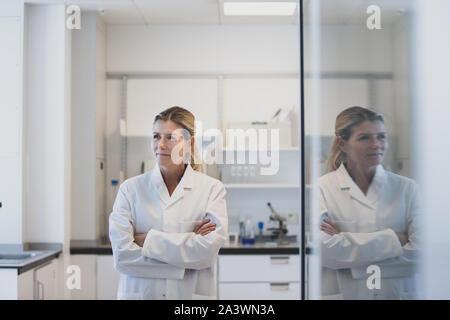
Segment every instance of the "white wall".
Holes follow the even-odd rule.
[[[72,239],[95,239],[96,230],[95,217],[95,185],[94,181],[95,173],[95,146],[96,120],[95,113],[96,91],[96,18],[95,13],[83,13],[81,17],[81,30],[73,30],[72,41],[72,83],[71,134],[72,171],[71,192],[74,200],[71,204],[72,217],[71,234]]]
[[[47,242],[63,244],[63,254],[57,259],[57,297],[61,299],[69,296],[65,283],[65,267],[69,264],[70,238],[70,211],[71,195],[70,191],[71,171],[70,111],[71,51],[71,32],[66,27],[66,14],[64,5],[26,5],[25,10],[26,23],[25,36],[26,54],[24,58],[25,79],[24,84],[25,109],[24,120],[24,148],[25,152],[24,175],[25,192],[24,203],[26,222],[24,226],[24,242],[39,243]]]
[[[408,25],[408,18],[405,16],[396,23],[393,27],[393,36],[395,40],[393,42],[394,76],[392,88],[394,92],[394,116],[396,120],[397,137],[396,144],[396,156],[398,173],[402,175],[410,176],[410,144],[415,142],[410,141],[411,133],[415,130],[410,127],[410,103],[409,98],[410,78],[409,69],[411,65],[411,45],[408,44],[408,39],[411,39],[411,25]]]
[[[320,131],[322,135],[334,135],[334,125],[335,119],[339,112],[348,107],[355,105],[373,107],[381,111],[388,111],[393,109],[393,97],[381,87],[378,80],[374,80],[376,92],[370,92],[370,80],[355,77],[359,73],[369,73],[394,72],[392,26],[383,24],[383,30],[370,31],[363,25],[351,25],[327,24],[321,26],[321,37],[320,41],[321,53],[320,70],[324,73],[333,73],[340,74],[342,78],[326,79],[321,80],[321,98]],[[312,60],[310,47],[312,43],[310,36],[310,28],[307,24],[304,31],[305,55],[305,75],[309,77]],[[306,112],[309,112],[310,90],[310,81],[307,77],[305,84],[305,100]],[[311,132],[310,123],[306,121],[305,126],[306,135]],[[388,121],[395,123],[396,119],[390,117]],[[384,98],[383,101],[376,100],[380,97]],[[395,132],[390,132],[395,136]]]
[[[95,150],[96,160],[95,167],[96,177],[95,181],[96,201],[95,211],[96,221],[96,235],[108,235],[108,229],[105,209],[106,199],[106,171],[105,142],[106,138],[105,134],[106,128],[106,26],[102,19],[97,16],[96,37],[96,92],[95,117],[96,121],[95,130],[95,140],[96,146]]]
[[[105,150],[104,134],[106,117],[105,108],[106,78],[105,35],[106,29],[102,20],[97,17],[96,12],[81,12],[81,30],[73,30],[72,45],[72,107],[71,111],[72,117],[72,172],[71,191],[73,199],[71,207],[72,212],[71,239],[90,240],[98,239],[102,233],[105,196],[104,194]],[[103,163],[103,170],[100,168]]]
[[[105,182],[106,200],[105,209],[108,214],[112,211],[112,207],[115,197],[115,190],[111,184],[111,180],[119,180],[119,174],[121,167],[121,138],[118,124],[120,120],[121,112],[121,88],[122,84],[121,80],[106,80],[106,104],[107,108],[106,113],[106,160],[107,158],[106,167],[106,184]]]
[[[0,243],[21,244],[24,237],[22,228],[23,212],[22,204],[23,194],[23,142],[23,120],[23,45],[24,11],[23,3],[15,1],[5,1],[0,4],[0,35],[2,50],[0,50],[0,95],[1,98],[0,107],[0,199],[2,203],[0,210]]]
[[[321,34],[320,44],[322,49],[321,56],[321,69],[325,72],[390,72],[393,70],[392,41],[392,26],[384,23],[381,30],[370,30],[363,24],[325,24],[321,26]],[[304,30],[305,56],[304,67],[305,65],[305,72],[310,72],[310,68],[312,60],[310,48],[312,41],[310,37],[310,26],[306,25]]]
[[[28,242],[51,242],[64,243],[67,231],[67,219],[69,219],[69,209],[70,197],[68,193],[70,174],[68,160],[68,155],[70,151],[70,143],[67,139],[70,135],[69,112],[70,105],[68,98],[70,92],[67,84],[69,80],[67,76],[70,71],[67,58],[70,34],[66,31],[65,22],[65,5],[53,5],[51,6],[27,6],[27,26],[26,35],[27,55],[25,59],[26,71],[26,147],[26,212],[27,220],[26,233]]]
[[[449,116],[450,118],[448,79],[448,74],[450,70],[450,45],[445,36],[450,30],[450,21],[447,16],[450,11],[450,2],[443,0],[438,1],[417,1],[414,40],[414,53],[415,78],[412,97],[414,102],[413,114],[414,126],[414,144],[411,144],[414,154],[414,171],[419,177],[421,192],[424,201],[422,225],[424,234],[423,249],[423,297],[427,299],[450,299],[450,278],[448,274],[450,267],[450,239],[448,228],[450,217],[448,208],[450,172],[448,168],[448,160],[450,156],[450,150],[448,146],[448,139],[450,135]]]
[[[298,26],[271,26],[263,25],[243,26],[222,25],[192,26],[120,26],[110,25],[107,31],[107,72],[114,72],[199,72],[233,73],[250,72],[298,72],[299,66],[299,58],[298,42],[292,39],[298,39]]]

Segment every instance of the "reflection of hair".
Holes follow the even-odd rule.
[[[340,136],[345,140],[348,140],[353,132],[352,132],[354,127],[359,125],[365,121],[380,121],[384,123],[383,116],[375,112],[365,108],[357,106],[353,106],[346,109],[339,114],[336,119],[335,126],[335,137],[334,137],[327,165],[329,172],[338,169],[341,163],[345,162],[345,154],[339,147],[337,141],[337,137]]]
[[[159,120],[165,121],[169,120],[180,126],[184,129],[188,131],[191,137],[195,135],[195,116],[189,111],[185,109],[178,106],[174,106],[167,109],[161,112],[155,117],[154,122],[155,123]],[[191,154],[190,163],[193,169],[202,172],[202,166],[198,160],[198,150],[195,141],[191,148]]]

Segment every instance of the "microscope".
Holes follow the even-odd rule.
[[[282,244],[283,242],[284,237],[288,232],[286,225],[286,221],[287,219],[283,217],[276,212],[272,206],[270,202],[268,202],[267,205],[271,211],[272,215],[271,213],[270,220],[273,221],[278,221],[279,225],[278,228],[270,228],[266,229],[272,231],[272,239],[278,238],[277,239],[278,244]]]

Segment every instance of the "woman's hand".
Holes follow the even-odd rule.
[[[400,242],[402,247],[408,242],[408,235],[405,233],[396,233],[397,236]]]
[[[332,236],[340,233],[340,231],[337,226],[336,223],[328,219],[325,219],[320,225],[320,230]]]
[[[147,235],[147,233],[142,233],[140,234],[135,234],[134,237],[134,241],[138,246],[143,247],[143,245]]]
[[[204,236],[208,234],[216,229],[216,225],[213,223],[207,223],[210,222],[210,219],[207,219],[197,224],[194,229],[193,232],[200,235]]]

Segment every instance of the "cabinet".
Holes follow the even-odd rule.
[[[42,266],[37,267],[34,271],[34,300],[53,300],[57,299],[56,274],[56,261],[52,259],[52,261]]]
[[[18,299],[21,300],[33,300],[34,298],[34,270],[30,270],[24,273],[18,275]]]
[[[71,299],[78,300],[113,300],[117,299],[117,292],[120,275],[118,271],[114,269],[113,255],[78,254],[71,255],[71,264],[79,266],[81,271],[81,285],[80,289],[75,289],[71,290]]]
[[[117,299],[117,293],[119,282],[120,277],[120,273],[114,268],[114,261],[112,255],[97,255],[97,299],[102,300],[113,300]]]
[[[57,294],[57,263],[55,259],[35,268],[19,274],[17,268],[6,268],[0,269],[0,299],[15,300],[53,300],[58,299]]]
[[[97,285],[96,266],[97,256],[90,254],[76,254],[70,256],[71,265],[79,266],[81,272],[80,277],[80,288],[70,290],[70,298],[73,300],[95,300],[97,297],[97,291],[96,293]]]
[[[220,300],[235,299],[240,300],[244,299],[257,300],[300,299],[300,259],[298,255],[224,255],[219,257],[218,272],[218,292]]]
[[[298,282],[288,283],[220,283],[219,288],[219,299],[224,300],[232,299],[239,300],[300,300],[300,287]]]

